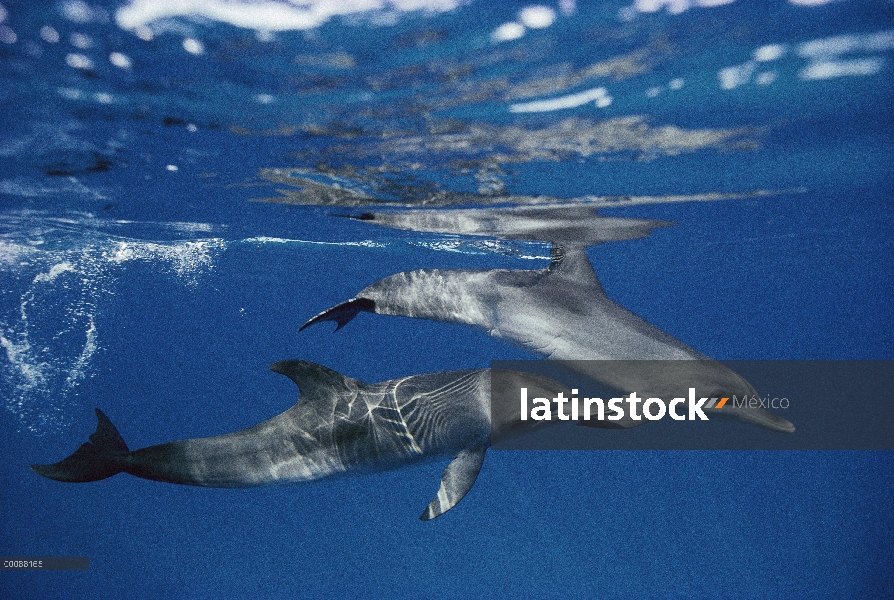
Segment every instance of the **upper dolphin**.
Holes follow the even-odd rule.
[[[180,440],[131,451],[106,415],[97,409],[98,425],[93,435],[70,456],[55,464],[30,466],[36,473],[51,479],[69,482],[98,481],[122,472],[146,479],[172,483],[213,487],[241,487],[315,480],[360,470],[381,470],[446,455],[454,457],[446,469],[437,494],[420,518],[426,521],[438,516],[458,503],[475,482],[493,431],[496,435],[512,429],[519,416],[506,411],[492,423],[490,404],[490,374],[488,369],[429,373],[369,385],[313,363],[293,360],[274,363],[270,370],[288,376],[300,387],[300,401],[280,415],[247,429],[215,437]],[[564,388],[545,378],[519,374],[537,392],[548,396]]]
[[[367,213],[358,218],[377,224],[407,229],[547,241],[552,243],[550,264],[541,270],[465,270],[425,269],[398,273],[371,284],[351,299],[326,310],[311,318],[301,329],[325,320],[336,321],[338,330],[362,311],[462,324],[484,329],[488,334],[551,359],[589,361],[575,366],[580,372],[592,380],[626,392],[636,391],[664,398],[679,394],[680,387],[696,386],[700,393],[756,395],[755,390],[740,376],[608,298],[586,254],[586,247],[606,241],[634,239],[647,236],[652,228],[669,225],[665,222],[599,216],[589,207],[562,207],[545,208],[440,210]],[[737,408],[726,413],[743,421],[784,432],[795,431],[790,422],[761,409]],[[692,361],[688,367],[673,366],[676,377],[669,380],[666,372],[652,363],[640,369],[613,366],[610,361]],[[642,422],[625,420],[621,425],[631,427]]]

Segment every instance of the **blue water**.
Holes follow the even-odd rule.
[[[277,30],[278,21],[242,26],[211,15],[124,20],[118,2],[2,3],[0,25],[0,436],[0,554],[7,556],[88,556],[89,572],[2,572],[0,596],[14,598],[173,597],[872,598],[894,597],[894,457],[884,452],[489,452],[475,487],[457,507],[430,523],[416,519],[436,491],[446,460],[385,473],[302,485],[235,490],[168,485],[125,476],[77,486],[43,479],[27,468],[66,457],[94,430],[93,407],[107,412],[131,448],[237,430],[284,411],[297,399],[294,384],[266,369],[286,357],[310,360],[367,382],[441,370],[487,367],[491,360],[534,357],[473,329],[422,320],[362,314],[336,334],[326,325],[297,331],[306,320],[388,274],[420,268],[542,268],[549,260],[548,244],[390,230],[341,217],[368,210],[362,204],[515,204],[535,195],[589,203],[604,197],[651,197],[639,205],[601,209],[602,214],[674,221],[645,239],[599,245],[587,251],[610,297],[710,357],[726,359],[892,359],[892,226],[894,14],[890,3],[846,0],[813,6],[740,2],[709,8],[683,0],[649,13],[648,3],[550,4],[539,22],[519,4],[475,2],[412,13],[399,3]],[[524,106],[600,89],[593,101],[535,112]],[[529,22],[519,39],[500,39],[501,25]],[[258,9],[233,2],[240,16]]]

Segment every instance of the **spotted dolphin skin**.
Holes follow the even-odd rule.
[[[367,213],[357,218],[384,226],[434,232],[457,231],[471,235],[487,235],[505,239],[541,240],[552,243],[550,264],[542,270],[463,270],[427,269],[398,273],[371,284],[351,299],[319,313],[303,325],[302,329],[324,320],[336,321],[338,330],[361,312],[411,317],[483,328],[488,334],[549,359],[582,361],[573,367],[590,380],[627,393],[637,391],[648,397],[673,398],[690,386],[709,395],[758,396],[753,387],[740,376],[608,298],[586,254],[586,247],[607,241],[636,239],[649,235],[651,228],[667,226],[667,222],[601,217],[587,207],[541,209],[480,209],[441,211],[405,211],[398,213]],[[723,415],[780,432],[794,432],[792,423],[763,409],[728,406]],[[688,361],[673,367],[674,377],[668,378],[665,370],[655,368],[659,361]],[[653,361],[644,369],[630,368],[630,362],[620,367],[611,361]],[[631,428],[644,422],[623,420],[618,425]]]
[[[131,451],[105,413],[97,409],[98,426],[88,440],[70,456],[55,464],[30,466],[38,475],[64,482],[93,482],[121,473],[162,482],[212,487],[246,487],[277,483],[306,482],[356,472],[383,470],[442,456],[455,456],[445,471],[437,494],[420,518],[430,521],[455,506],[474,485],[492,435],[489,369],[430,373],[370,384],[344,376],[321,365],[303,361],[281,361],[270,366],[273,371],[287,376],[299,386],[301,400],[278,416],[247,429],[215,437],[181,440]],[[526,385],[532,385],[543,395],[554,394],[562,388],[544,377],[533,381],[526,375]],[[516,415],[506,413],[504,422],[495,424],[495,431],[511,427]]]

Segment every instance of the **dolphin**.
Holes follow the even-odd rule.
[[[492,434],[510,434],[519,417],[507,408],[492,418],[490,406],[490,369],[419,374],[374,384],[364,383],[312,362],[289,360],[275,363],[269,368],[292,379],[299,386],[300,400],[290,409],[253,427],[220,436],[175,441],[131,451],[107,416],[96,408],[98,422],[94,434],[72,454],[56,464],[30,466],[33,471],[50,479],[67,482],[85,482],[101,480],[123,472],[142,478],[169,483],[213,487],[248,487],[268,484],[305,482],[352,473],[385,470],[446,455],[454,457],[444,471],[439,490],[420,518],[429,521],[455,506],[472,487],[481,468]],[[534,393],[549,396],[566,388],[544,377],[516,374]]]
[[[593,382],[624,392],[638,392],[663,399],[680,395],[680,388],[695,387],[712,395],[759,395],[744,378],[655,326],[609,298],[587,256],[586,247],[604,242],[642,238],[668,222],[600,216],[586,206],[558,206],[542,208],[435,210],[365,213],[355,218],[381,225],[419,231],[452,232],[517,240],[539,240],[551,243],[551,263],[541,270],[509,270],[424,269],[398,273],[371,284],[352,298],[311,317],[300,329],[324,321],[335,321],[339,330],[361,312],[411,317],[465,325],[482,329],[490,335],[549,359],[576,361],[569,366]],[[760,408],[731,407],[723,413],[745,422],[781,432],[794,432],[794,426],[789,421]],[[644,423],[626,418],[618,424],[630,428]],[[687,361],[669,366],[662,361]]]

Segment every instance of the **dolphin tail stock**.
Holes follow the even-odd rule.
[[[375,301],[364,298],[354,298],[323,311],[310,319],[298,331],[303,330],[313,324],[323,321],[335,321],[337,324],[335,331],[341,328],[355,317],[360,311],[375,312]]]
[[[446,468],[442,477],[438,493],[420,517],[420,520],[427,521],[435,518],[449,510],[459,502],[474,485],[483,463],[486,451],[486,447],[476,446],[459,452],[455,458]]]
[[[84,443],[72,454],[58,463],[47,465],[31,465],[31,469],[38,474],[50,479],[67,482],[88,482],[102,480],[124,471],[128,465],[126,459],[130,452],[122,437],[106,415],[100,409],[95,409],[98,421],[96,429],[89,437],[89,441]]]

